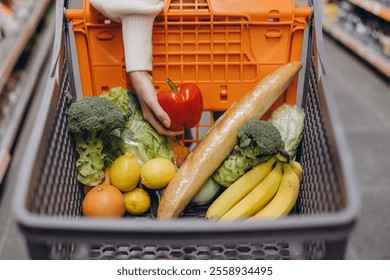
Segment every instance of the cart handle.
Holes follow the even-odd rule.
[[[302,17],[310,19],[312,16],[313,12],[313,8],[309,6],[304,6],[306,7],[295,7],[295,17]]]
[[[77,20],[83,19],[83,9],[66,9],[65,12],[65,17],[68,21]],[[312,17],[313,11],[312,7],[308,6],[304,7],[295,7],[295,17],[299,17],[310,18]]]
[[[81,9],[66,9],[65,12],[65,18],[69,21],[77,20],[79,19],[83,19],[83,10]]]

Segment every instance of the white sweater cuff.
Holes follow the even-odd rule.
[[[123,36],[125,57],[126,67],[126,71],[128,72],[140,70],[152,71],[152,34],[154,18],[153,16],[140,14],[127,15],[129,16],[122,17],[122,30]]]

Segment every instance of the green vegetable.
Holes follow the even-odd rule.
[[[213,174],[213,179],[222,186],[228,187],[249,170],[259,164],[267,161],[281,149],[285,146],[284,145],[279,130],[268,121],[260,120],[250,120],[238,129],[238,141],[229,155]]]
[[[122,113],[125,117],[126,119],[128,118],[129,110],[129,98],[128,91],[121,87],[114,87],[116,88],[112,88],[107,92],[102,94],[98,97],[103,97],[108,99],[115,103],[120,109]]]
[[[76,142],[76,150],[79,156],[76,163],[78,171],[78,181],[84,185],[93,186],[101,183],[104,178],[104,162],[106,155],[104,150],[105,142],[109,139],[111,135],[120,135],[121,131],[125,128],[125,120],[117,105],[107,99],[94,96],[92,97],[85,97],[72,103],[67,110],[67,126],[70,132],[74,135]]]
[[[205,205],[212,201],[213,198],[218,194],[222,187],[210,177],[204,184],[199,191],[192,200],[193,203],[200,206]]]
[[[130,102],[129,93],[128,91],[121,87],[116,87],[111,89],[107,92],[98,96],[112,101],[118,106],[124,117],[127,122],[130,115],[129,102]],[[104,160],[105,166],[111,166],[115,159],[120,156],[124,154],[117,146],[122,141],[121,138],[125,133],[132,133],[126,130],[122,130],[121,134],[117,135],[111,135],[107,140],[106,144],[104,148],[106,153],[106,156]]]
[[[280,132],[282,139],[285,144],[284,150],[286,150],[291,157],[294,158],[298,147],[303,137],[305,113],[303,109],[294,105],[290,105],[285,103],[276,109],[275,109],[268,121],[274,125]]]
[[[134,92],[127,91],[122,88],[115,88],[110,91],[107,96],[102,96],[109,98],[112,90],[115,90],[111,95],[121,96],[112,101],[117,103],[120,108],[125,108],[124,104],[127,104],[128,111],[122,110],[122,111],[126,118],[125,129],[121,132],[120,137],[111,137],[110,145],[106,148],[110,150],[107,160],[107,166],[117,157],[128,152],[134,155],[142,166],[147,161],[154,158],[159,157],[171,159],[173,155],[171,147],[172,147],[172,140],[167,136],[159,134],[143,117],[141,109],[137,98]]]

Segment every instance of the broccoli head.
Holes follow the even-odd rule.
[[[78,171],[78,181],[85,185],[93,186],[102,182],[104,178],[104,160],[106,155],[104,151],[105,139],[112,135],[119,135],[125,126],[125,119],[119,107],[109,99],[94,96],[92,97],[85,97],[72,103],[67,110],[67,126],[69,131],[74,135],[76,142],[76,147],[79,157],[76,163]]]
[[[281,135],[278,129],[268,121],[260,120],[251,120],[241,127],[238,131],[238,137],[239,141],[238,144],[241,149],[245,149],[249,147],[257,157],[263,155],[274,155],[285,146],[282,140]]]
[[[237,134],[238,138],[238,141],[229,155],[220,166],[213,174],[214,180],[223,186],[228,187],[249,170],[259,164],[267,161],[281,149],[284,147],[284,143],[281,137],[279,130],[268,121],[260,120],[250,120],[239,129]]]

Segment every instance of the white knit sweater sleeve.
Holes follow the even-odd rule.
[[[117,21],[122,23],[122,28],[125,57],[126,69],[127,72],[141,70],[152,71],[152,32],[154,19],[157,14],[162,11],[164,4],[162,0],[90,0],[91,5],[112,20]]]

